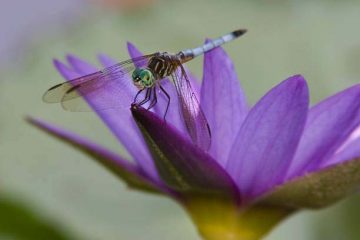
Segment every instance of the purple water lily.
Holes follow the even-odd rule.
[[[138,190],[151,192],[169,196],[179,202],[189,213],[204,239],[260,239],[276,224],[290,214],[300,209],[324,207],[358,190],[360,186],[360,84],[356,85],[326,99],[309,109],[309,95],[306,80],[300,75],[292,76],[270,90],[252,108],[247,104],[232,62],[221,47],[205,54],[203,80],[200,86],[196,78],[189,75],[211,129],[212,135],[212,142],[209,150],[202,149],[191,142],[178,108],[176,92],[170,81],[164,81],[163,86],[171,97],[170,109],[164,123],[163,115],[167,100],[161,94],[155,108],[150,111],[134,106],[130,110],[115,108],[97,112],[100,117],[130,154],[135,161],[133,163],[97,144],[41,120],[29,119],[31,123],[81,150],[112,171],[130,186]],[[67,58],[68,66],[55,59],[55,66],[61,75],[68,80],[96,71],[98,69],[70,54]],[[96,110],[98,105],[105,97],[109,101],[118,101],[120,95],[122,101],[132,102],[135,90],[120,87],[116,89],[104,89],[100,96],[85,100]],[[112,65],[116,62],[104,55],[100,55],[99,60],[105,68]],[[142,54],[131,44],[127,44],[131,58]]]

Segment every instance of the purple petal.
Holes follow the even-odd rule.
[[[145,55],[137,49],[134,44],[133,44],[129,42],[127,42],[127,46],[128,52],[131,58],[134,58],[139,57]]]
[[[131,104],[135,95],[137,92],[137,90],[132,83],[132,81],[128,75],[126,80],[127,84],[121,84],[121,90],[117,91],[119,90],[116,91],[118,95],[120,92],[124,92],[128,95],[126,96],[128,104]],[[98,60],[105,68],[110,67],[117,64],[118,62],[105,54],[98,54],[98,57],[97,55]],[[117,101],[121,98],[119,97],[118,97]]]
[[[54,66],[64,79],[69,80],[73,79],[79,76],[74,70],[61,62],[59,60],[55,59],[53,61]]]
[[[234,140],[247,113],[248,109],[246,103],[245,97],[242,91],[232,62],[223,49],[219,47],[205,54],[204,61],[204,73],[201,91],[201,106],[208,120],[212,134],[212,144],[210,150],[210,154],[223,166],[225,166],[228,159],[228,155]]]
[[[157,168],[162,179],[169,187],[183,194],[196,194],[217,193],[221,192],[225,197],[229,195],[234,196],[239,202],[239,197],[237,187],[231,178],[223,168],[213,159],[203,151],[184,138],[176,129],[167,124],[160,118],[151,112],[139,107],[133,106],[132,111],[133,115],[137,122],[139,127],[147,141],[154,158]]]
[[[97,55],[98,60],[105,68],[108,67],[115,65],[117,62],[117,61],[109,57],[108,55],[104,54],[98,54],[98,57]]]
[[[298,75],[289,78],[269,91],[251,110],[247,116],[236,138],[229,156],[231,160],[227,165],[227,169],[236,181],[239,187],[241,192],[249,198],[254,197],[262,193],[276,184],[282,179],[284,172],[288,167],[290,160],[293,156],[299,141],[305,123],[308,106],[308,92],[307,85],[302,76]]]
[[[325,163],[327,164],[320,167],[323,168],[333,165],[334,165],[347,161],[355,159],[360,159],[360,138],[358,138],[347,144],[347,146],[345,148],[335,154],[330,160]]]
[[[170,103],[168,111],[166,117],[166,121],[175,127],[182,133],[187,136],[188,136],[187,131],[180,113],[178,98],[175,88],[171,81],[167,80],[162,80],[161,86],[162,86],[169,95],[170,97]],[[163,117],[164,116],[168,100],[163,92],[159,91],[158,92],[158,102],[155,106],[154,109],[154,113],[156,113],[159,117]]]
[[[119,177],[127,183],[131,187],[146,191],[159,192],[163,187],[159,186],[145,175],[139,167],[123,159],[123,158],[101,146],[87,140],[69,131],[62,129],[38,119],[28,118],[27,121],[33,125],[53,136],[67,143],[91,157],[99,163]]]
[[[102,98],[105,97],[111,98],[115,101],[129,101],[129,107],[132,101],[130,95],[127,100],[123,97],[130,94],[123,91],[125,89],[120,86],[115,89],[104,88],[101,93],[92,98],[87,98],[88,103],[91,105],[100,117],[133,157],[136,162],[143,168],[146,173],[154,179],[159,180],[153,161],[143,139],[134,122],[131,116],[129,109],[117,108],[111,109],[104,111],[97,111],[97,105],[102,103]],[[63,64],[58,61],[55,61],[55,66],[61,74],[63,76],[68,80],[96,71],[96,69],[90,65],[74,56],[69,56],[68,58],[73,68],[79,70],[78,72],[71,70]]]
[[[166,120],[173,125],[180,131],[183,133],[186,133],[186,129],[182,119],[179,113],[180,112],[179,108],[178,97],[174,86],[170,80],[168,78],[161,80],[161,84],[170,97],[170,103],[168,112],[166,116]],[[153,110],[158,116],[163,117],[165,113],[168,102],[168,100],[164,93],[160,91],[157,91],[158,101]],[[131,58],[135,58],[143,55],[132,43],[128,42],[127,45],[129,54]]]
[[[323,165],[326,165],[326,161],[332,157],[335,152],[344,142],[360,123],[360,85],[356,85],[326,99],[310,109],[305,129],[295,156],[287,173],[287,179],[303,175],[305,172],[312,171]]]
[[[94,66],[74,55],[70,54],[69,53],[66,57],[67,60],[70,65],[75,71],[76,72],[82,75],[86,75],[98,71],[98,69]]]

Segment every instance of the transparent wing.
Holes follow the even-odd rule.
[[[186,127],[194,143],[203,149],[208,150],[211,144],[211,135],[210,128],[204,113],[201,108],[198,100],[195,93],[192,88],[190,82],[182,65],[180,65],[177,71],[171,75],[176,89],[179,100],[179,104]]]
[[[65,110],[74,111],[103,110],[119,107],[129,107],[131,103],[128,98],[135,95],[132,94],[136,92],[136,88],[132,85],[131,77],[128,73],[132,71],[137,67],[146,66],[149,60],[155,53],[124,61],[99,71],[53,86],[43,94],[43,101],[49,103],[60,103]],[[87,103],[91,105],[90,109]]]

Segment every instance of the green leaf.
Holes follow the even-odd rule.
[[[23,240],[36,240],[45,239],[58,240],[62,240],[75,239],[68,236],[59,226],[52,222],[39,216],[37,216],[33,210],[28,209],[28,207],[18,202],[8,198],[0,197],[0,237],[10,237],[10,239]]]
[[[304,176],[297,178],[278,187],[271,193],[267,195],[262,199],[260,200],[259,204],[266,204],[284,206],[295,209],[307,208],[314,209],[328,206],[342,199],[343,198],[360,190],[360,159],[356,159],[348,161],[324,169],[316,172],[310,173]]]

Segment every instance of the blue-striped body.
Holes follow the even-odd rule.
[[[201,46],[195,48],[183,50],[176,54],[170,54],[166,52],[159,53],[154,55],[148,62],[147,67],[143,68],[137,68],[133,73],[132,77],[134,84],[137,88],[141,90],[147,88],[152,88],[155,84],[155,82],[168,76],[174,73],[180,64],[184,63],[215,48],[233,40],[244,34],[247,30],[237,30],[212,40]]]

